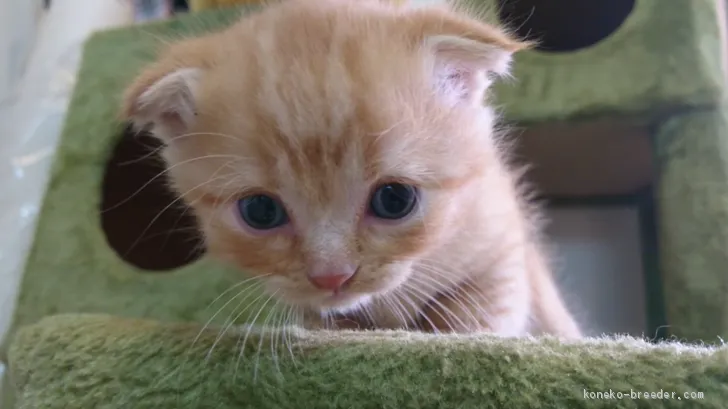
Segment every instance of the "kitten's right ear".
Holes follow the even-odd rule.
[[[486,91],[496,77],[507,76],[513,54],[522,50],[530,48],[532,44],[512,37],[502,29],[470,16],[439,8],[426,8],[412,12],[404,26],[417,44],[421,45],[429,57],[433,57],[434,63],[432,69],[433,83],[440,94],[449,101],[481,106]]]
[[[154,67],[141,75],[128,89],[124,98],[123,111],[123,116],[134,124],[138,129],[151,128],[154,135],[163,140],[167,140],[172,137],[184,133],[193,125],[196,118],[197,105],[196,100],[201,74],[201,70],[197,68],[183,68],[171,70],[160,67]]]

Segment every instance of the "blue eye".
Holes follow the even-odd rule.
[[[394,220],[403,218],[410,214],[415,208],[418,201],[418,193],[416,188],[409,185],[397,183],[392,183],[379,186],[374,192],[370,200],[369,208],[372,214],[377,217],[384,219]]]
[[[239,213],[243,221],[251,227],[258,230],[269,230],[284,225],[289,221],[288,216],[283,206],[278,200],[266,195],[260,194],[256,194],[240,199],[237,204]]]

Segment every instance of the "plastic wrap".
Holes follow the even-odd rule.
[[[84,41],[95,30],[132,23],[131,5],[127,1],[113,0],[54,0],[49,11],[23,6],[21,1],[14,8],[0,0],[4,15],[3,20],[23,22],[0,26],[1,37],[8,39],[2,45],[0,60],[0,77],[3,81],[0,99],[0,156],[0,339],[4,338],[11,321],[26,258],[32,244],[37,216],[40,210],[49,172],[64,121],[67,107],[75,84],[77,71]],[[0,362],[0,377],[4,369]],[[33,33],[29,42],[28,33]]]

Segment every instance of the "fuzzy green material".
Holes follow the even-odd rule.
[[[714,110],[673,117],[662,124],[655,137],[659,169],[658,197],[660,204],[661,261],[666,303],[666,314],[673,333],[708,341],[717,334],[724,338],[728,337],[728,242],[728,155],[728,107],[720,107]]]
[[[245,331],[226,334],[217,341],[218,328],[201,332],[199,325],[178,325],[100,316],[66,316],[51,317],[21,331],[11,350],[11,379],[16,389],[16,409],[45,408],[256,408],[422,408],[647,408],[724,408],[728,398],[728,347],[714,348],[673,344],[656,345],[629,338],[597,339],[570,344],[547,338],[511,340],[482,335],[464,336],[430,335],[402,332],[309,332],[291,328],[282,339],[279,333],[252,333],[240,351]],[[614,398],[592,395],[612,391]]]
[[[566,53],[550,53],[533,50],[516,54],[513,74],[516,84],[506,82],[497,85],[497,100],[510,120],[529,123],[609,115],[639,117],[643,120],[651,120],[670,112],[715,104],[722,98],[724,79],[722,63],[723,48],[720,30],[720,18],[716,0],[671,1],[668,7],[663,0],[636,0],[634,10],[614,33],[591,47]]]

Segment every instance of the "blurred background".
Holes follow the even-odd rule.
[[[75,83],[84,41],[96,31],[166,19],[188,11],[190,5],[185,1],[143,0],[0,0],[0,156],[0,308],[0,340],[9,327],[25,261],[30,247],[50,168]],[[603,138],[595,133],[594,144],[574,147],[583,151],[581,169],[594,169],[609,161],[619,160],[623,164],[599,182],[601,191],[631,190],[631,195],[607,194],[596,200],[563,199],[561,193],[581,192],[586,184],[594,186],[593,180],[579,180],[578,175],[565,176],[559,168],[562,159],[553,144],[540,144],[538,135],[524,133],[524,155],[535,160],[546,170],[532,176],[538,184],[554,194],[546,213],[551,222],[546,232],[555,251],[558,276],[569,304],[588,334],[625,333],[653,338],[665,322],[659,306],[659,284],[654,281],[656,263],[654,213],[649,190],[652,183],[652,165],[649,144],[621,129],[603,130]],[[607,36],[619,26],[629,13],[635,1],[616,0],[608,5],[615,20],[601,19],[607,25],[596,38],[564,36],[553,30],[546,46],[557,52],[585,47]],[[502,9],[521,31],[537,30],[542,21],[554,22],[559,17],[546,13],[536,14],[516,7]],[[577,139],[553,129],[547,132],[564,136],[561,144],[578,144]],[[628,138],[629,145],[619,144]],[[436,3],[441,0],[419,1]],[[593,13],[606,13],[595,9]]]

